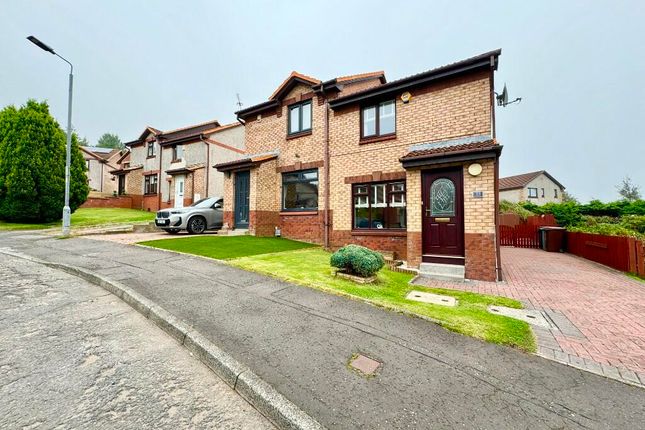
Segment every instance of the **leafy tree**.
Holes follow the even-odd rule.
[[[21,222],[48,222],[61,219],[64,202],[66,135],[54,118],[50,115],[47,103],[30,100],[20,108],[9,106],[0,111],[0,218],[8,221]],[[73,212],[87,199],[89,189],[85,172],[86,165],[79,149],[77,136],[73,134],[71,160],[70,207]]]
[[[640,187],[632,183],[630,176],[626,176],[619,185],[616,186],[618,192],[624,200],[630,201],[635,201],[641,199]]]
[[[91,146],[90,142],[89,141],[86,137],[84,137],[80,139],[78,143],[79,143],[79,146]]]
[[[105,133],[99,138],[97,146],[104,148],[109,148],[122,149],[124,146],[117,134]]]
[[[577,198],[570,193],[565,190],[562,193],[562,202],[572,202],[578,204],[579,204],[579,202]]]

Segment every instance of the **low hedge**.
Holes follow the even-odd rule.
[[[330,260],[332,266],[343,270],[347,273],[363,277],[369,277],[375,275],[384,265],[384,261],[383,256],[379,253],[362,246],[350,244],[333,253]]]

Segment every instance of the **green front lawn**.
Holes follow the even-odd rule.
[[[207,235],[205,236],[193,236],[182,238],[157,240],[141,242],[138,244],[164,249],[193,254],[221,260],[228,260],[240,257],[262,254],[297,250],[305,248],[310,248],[316,246],[311,244],[281,238],[267,237],[243,236],[215,236]]]
[[[386,269],[379,271],[377,283],[372,284],[358,284],[348,280],[332,276],[329,262],[330,254],[321,249],[317,248],[278,254],[266,254],[240,258],[232,260],[228,263],[243,269],[258,272],[291,282],[337,294],[363,299],[380,306],[395,310],[429,317],[450,330],[494,343],[512,346],[530,352],[535,351],[535,342],[529,326],[526,322],[488,313],[487,306],[492,305],[523,308],[518,301],[507,298],[436,288],[428,288],[408,284],[413,275],[390,271]],[[448,307],[407,300],[405,296],[413,289],[437,294],[450,295],[458,300],[457,307]]]
[[[79,227],[87,227],[101,225],[129,223],[149,222],[154,220],[155,213],[132,209],[110,208],[79,208],[72,214],[71,221],[72,229]],[[48,223],[29,224],[0,221],[0,230],[27,230],[53,228],[57,227],[61,225],[61,221]]]
[[[410,285],[411,275],[383,269],[378,273],[378,281],[373,284],[358,284],[332,275],[329,253],[311,244],[278,238],[246,236],[191,236],[182,238],[141,242],[142,245],[199,255],[228,261],[231,265],[247,270],[261,273],[294,283],[336,294],[359,299],[393,310],[428,317],[450,330],[494,343],[511,346],[527,351],[535,351],[535,342],[528,323],[489,313],[486,307],[493,305],[521,308],[519,301],[506,298],[437,288],[428,288]],[[453,308],[407,300],[405,297],[412,289],[453,296],[458,300],[458,306]]]

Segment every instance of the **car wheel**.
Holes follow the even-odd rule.
[[[166,229],[166,231],[167,233],[172,235],[176,234],[181,230],[177,229]]]
[[[190,234],[199,234],[203,233],[206,229],[206,219],[200,216],[195,216],[189,220],[188,224],[187,229]]]

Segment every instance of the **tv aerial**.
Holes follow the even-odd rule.
[[[236,93],[237,101],[238,110],[241,110],[243,105],[243,102],[242,104],[239,94],[240,93]]]
[[[507,88],[505,83],[501,95],[496,92],[495,93],[496,97],[498,106],[506,107],[507,105],[512,104],[517,102],[521,102],[522,98],[520,97],[517,98],[509,102],[508,99],[508,93]]]

